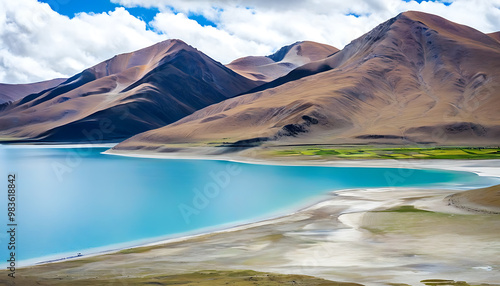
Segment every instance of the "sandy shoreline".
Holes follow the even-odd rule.
[[[29,144],[21,143],[17,144],[10,143],[12,144],[1,144],[0,142],[0,147],[5,148],[25,148],[29,149],[48,148],[83,148],[111,148],[117,145],[119,143],[104,143],[98,144],[88,143],[84,143],[62,144]]]
[[[109,149],[102,154],[130,157],[158,159],[174,159],[197,160],[213,160],[234,162],[250,164],[271,165],[302,166],[324,166],[347,167],[401,168],[418,169],[436,169],[456,171],[463,171],[475,173],[481,176],[500,177],[498,170],[500,163],[500,159],[478,160],[456,160],[430,159],[411,159],[405,160],[401,159],[365,160],[356,160],[352,159],[348,160],[298,160],[291,158],[272,158],[261,159],[248,156],[240,155],[236,153],[220,155],[209,155],[198,152],[162,153],[143,151],[120,151]]]

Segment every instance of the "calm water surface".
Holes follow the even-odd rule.
[[[16,211],[16,259],[31,263],[52,258],[95,252],[96,248],[111,249],[119,244],[126,246],[153,239],[214,227],[232,225],[276,215],[333,190],[348,188],[401,186],[419,186],[448,187],[459,184],[476,182],[480,180],[476,174],[460,172],[424,170],[404,170],[381,168],[318,167],[300,166],[270,166],[206,160],[177,160],[130,158],[100,154],[106,148],[28,148],[8,146],[0,146],[1,201],[0,212],[3,230],[7,223],[7,174],[16,173],[17,206]],[[0,235],[0,252],[2,262],[7,255],[8,234],[4,230]]]

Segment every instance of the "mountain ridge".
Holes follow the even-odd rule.
[[[354,40],[337,53],[327,58],[311,62],[292,70],[290,73],[258,87],[248,92],[251,93],[261,91],[270,88],[276,87],[288,82],[330,70],[341,66],[345,58],[350,58],[349,51],[358,49],[363,47],[357,47],[357,40],[362,37]],[[423,12],[409,11],[401,13],[392,19],[380,24],[365,35],[371,37],[371,41],[379,39],[395,21],[401,17],[418,17],[417,15]],[[497,36],[500,40],[500,32],[483,35],[482,40],[487,42],[491,45],[496,45],[491,40],[491,38],[496,39]],[[460,28],[468,30],[473,30],[482,34],[482,33],[470,27],[452,22],[438,16],[434,15],[441,22],[445,21],[453,23],[459,26]],[[367,43],[362,43],[368,47]],[[417,18],[416,22],[420,22]]]
[[[67,80],[63,78],[58,78],[39,82],[23,84],[8,84],[0,83],[0,105],[1,105],[19,100],[30,94],[37,93],[49,89],[58,85]]]
[[[500,42],[500,31],[496,32],[485,34],[496,40]]]
[[[192,47],[179,40],[167,40],[137,51],[118,55],[85,70],[53,88],[37,94],[33,94],[9,105],[0,114],[0,134],[8,140],[49,141],[80,141],[88,139],[84,132],[99,131],[99,140],[121,140],[141,132],[166,125],[206,106],[224,100],[254,87],[258,84],[240,76]],[[113,132],[101,132],[103,121],[113,125]]]
[[[349,44],[344,49],[325,59],[304,65],[275,81],[284,81],[275,87],[263,85],[247,94],[207,107],[168,126],[138,135],[119,144],[115,149],[161,148],[161,144],[171,143],[218,142],[237,142],[260,139],[278,144],[324,144],[424,144],[451,145],[455,144],[474,145],[495,144],[500,138],[500,114],[494,107],[500,104],[500,96],[497,91],[500,86],[500,44],[489,36],[469,27],[455,23],[435,15],[410,11],[401,14],[383,23]]]
[[[325,58],[339,51],[337,48],[326,44],[322,44],[310,41],[299,41],[289,45],[285,46],[281,48],[273,54],[266,56],[249,56],[237,59],[233,61],[226,66],[243,76],[256,81],[268,82],[285,75],[294,69],[310,62]]]

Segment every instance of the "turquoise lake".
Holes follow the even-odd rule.
[[[27,148],[11,146],[0,146],[1,201],[0,212],[3,230],[0,236],[0,251],[1,261],[8,257],[7,208],[7,176],[12,173],[16,175],[16,260],[33,263],[50,259],[113,249],[119,246],[129,246],[170,236],[177,236],[210,228],[225,227],[278,215],[317,199],[330,191],[348,188],[407,186],[451,187],[463,184],[479,184],[488,180],[472,173],[445,171],[374,168],[290,166],[261,165],[207,160],[181,160],[132,158],[100,154],[107,148]]]

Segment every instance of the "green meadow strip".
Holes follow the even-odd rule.
[[[409,147],[399,148],[354,147],[334,147],[328,148],[324,147],[302,146],[279,150],[271,151],[270,155],[279,157],[296,156],[306,156],[323,158],[344,159],[461,159],[465,160],[478,159],[500,159],[500,148],[457,147],[414,148]]]

